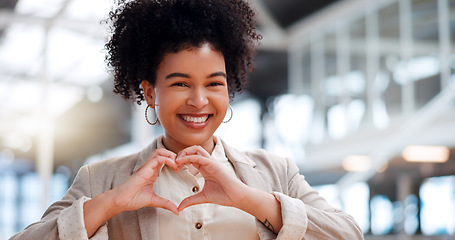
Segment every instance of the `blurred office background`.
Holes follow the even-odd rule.
[[[280,155],[292,157],[300,167],[308,182],[333,204],[354,216],[369,239],[453,239],[455,232],[455,0],[251,0],[260,17],[258,29],[264,37],[257,54],[255,71],[250,73],[250,88],[231,102],[235,112],[232,121],[221,126],[217,133],[232,145],[244,150],[261,147]],[[0,239],[5,239],[40,218],[45,208],[62,197],[81,165],[115,156],[124,155],[141,150],[156,136],[162,133],[161,128],[148,126],[144,118],[145,105],[133,106],[112,93],[112,81],[105,68],[103,47],[108,30],[102,22],[110,8],[111,0],[0,0]]]

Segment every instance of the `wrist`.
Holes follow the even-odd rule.
[[[112,195],[109,191],[98,195],[84,203],[83,208],[84,222],[87,234],[90,238],[96,231],[96,230],[111,218],[121,212],[115,207],[114,201],[113,203],[112,199]]]
[[[281,208],[281,204],[276,198],[274,194],[251,188],[244,201],[240,209],[252,215],[257,219],[264,224],[264,226],[273,232],[278,233],[283,225],[282,221]]]
[[[124,201],[124,198],[115,193],[115,190],[110,190],[100,195],[105,203],[106,204],[105,206],[106,212],[109,218],[110,218],[124,211],[127,211],[127,202]]]
[[[240,209],[253,215],[254,216],[256,216],[258,211],[262,208],[263,208],[265,204],[270,201],[270,196],[272,195],[268,193],[254,188],[248,187],[249,189],[247,190],[245,195],[243,199],[240,203],[238,207]]]
[[[121,212],[123,208],[120,206],[116,200],[115,196],[112,192],[112,190],[111,190],[104,193],[98,195],[93,198],[85,203],[84,208],[90,208],[90,210],[96,212],[101,218],[106,220],[106,221]]]

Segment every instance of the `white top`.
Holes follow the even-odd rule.
[[[259,239],[259,237],[254,216],[236,208],[229,207],[213,204],[199,204],[185,209],[177,216],[168,210],[158,208],[157,212],[159,227],[159,233],[160,239],[171,239],[175,240],[182,239],[214,240],[233,239],[239,240],[244,239]],[[199,172],[195,175],[191,174],[186,166],[180,172],[175,172],[165,164],[161,169],[159,176],[154,184],[154,190],[156,194],[173,202],[178,206],[183,199],[199,192],[203,189],[205,180]],[[212,157],[223,165],[231,174],[236,175],[233,167],[226,157],[222,143],[215,138],[215,147],[212,153]],[[160,137],[157,142],[157,148],[165,148]]]

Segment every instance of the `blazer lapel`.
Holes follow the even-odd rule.
[[[140,229],[141,235],[141,239],[159,239],[159,233],[158,220],[156,208],[149,207],[145,207],[138,210],[137,211]]]
[[[248,186],[268,192],[272,192],[272,187],[268,184],[267,175],[260,170],[256,168],[256,163],[244,153],[236,149],[229,146],[223,141],[222,141],[224,149],[225,149],[226,155],[229,160],[233,165],[236,173],[239,178]]]
[[[156,208],[150,207],[145,207],[137,210],[138,219],[141,232],[141,239],[159,239],[159,233],[158,220]],[[135,166],[133,170],[133,174],[144,164],[150,155],[156,148],[157,144],[155,139],[149,146],[140,152],[139,157]]]
[[[157,139],[155,139],[155,140],[139,153],[139,157],[137,161],[135,166],[134,166],[132,174],[133,174],[147,161],[148,157],[152,154],[154,150],[156,150],[157,143]]]

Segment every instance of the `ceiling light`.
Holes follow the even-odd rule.
[[[450,151],[447,147],[441,146],[408,146],[403,150],[402,155],[405,160],[409,162],[425,162],[442,163],[448,161],[450,153]]]
[[[369,156],[361,155],[351,155],[346,157],[345,157],[342,163],[342,167],[347,171],[353,171],[357,172],[366,171],[370,169],[372,165],[372,160]]]

